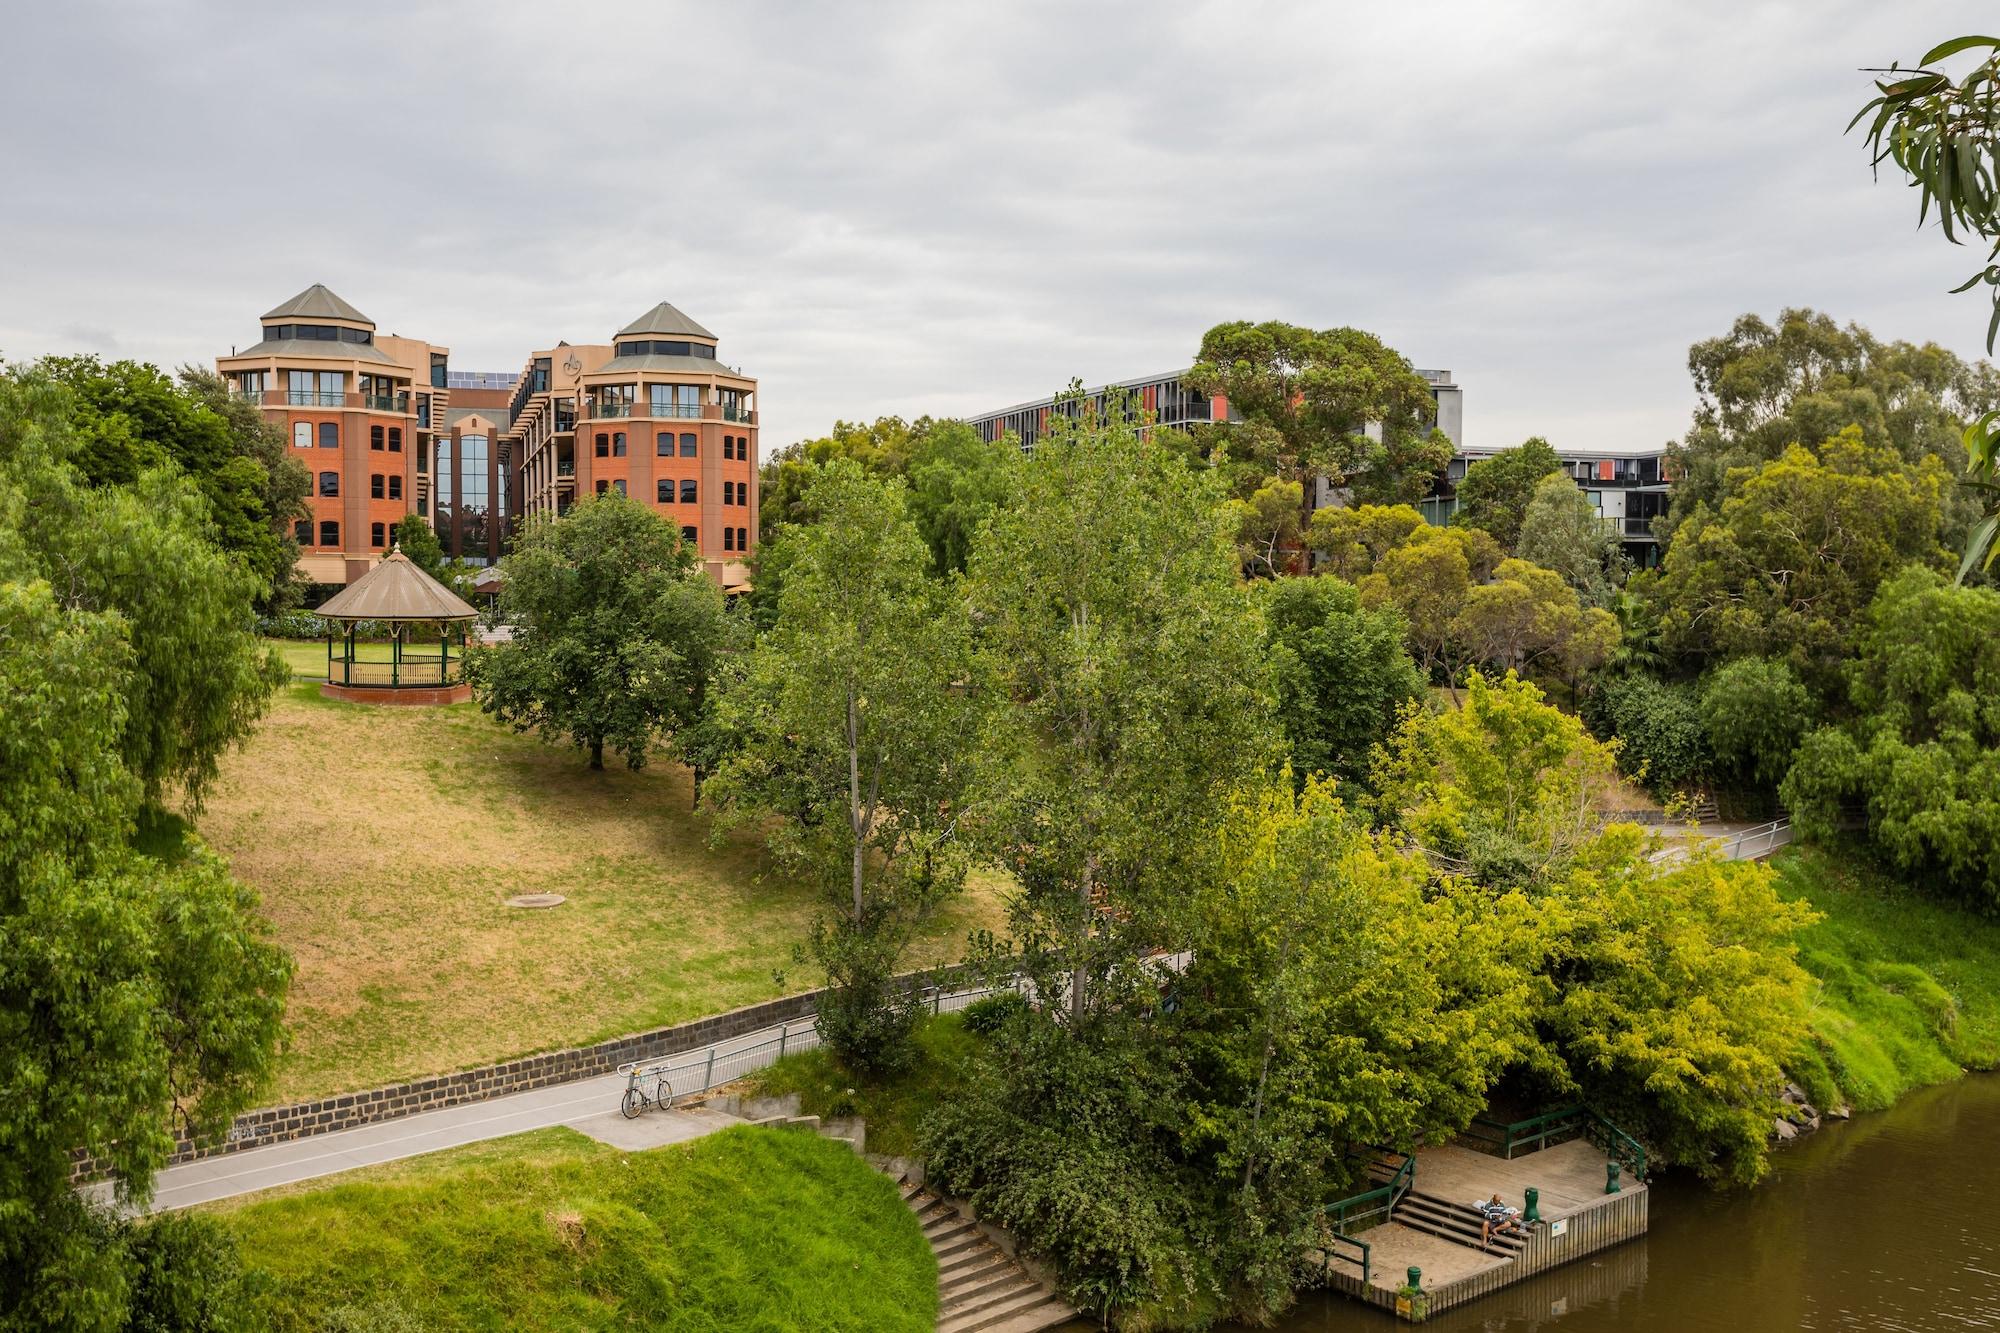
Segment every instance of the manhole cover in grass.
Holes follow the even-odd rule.
[[[563,895],[551,893],[534,893],[512,897],[506,900],[505,905],[515,908],[534,909],[552,908],[563,903],[566,899]]]

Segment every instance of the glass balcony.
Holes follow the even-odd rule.
[[[634,404],[628,402],[612,400],[598,402],[592,405],[590,412],[592,419],[605,419],[626,418],[633,415]]]
[[[753,415],[752,410],[746,407],[724,403],[722,410],[723,420],[732,422],[749,423]]]
[[[363,406],[367,410],[387,413],[406,414],[409,409],[409,395],[406,391],[400,393],[363,395]]]
[[[346,406],[349,395],[341,391],[306,389],[267,390],[264,401],[268,405],[279,405],[338,408]]]
[[[575,462],[558,462],[556,466],[556,476],[561,477],[573,477],[575,473]]]

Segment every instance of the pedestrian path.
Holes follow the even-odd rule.
[[[741,1121],[699,1108],[656,1111],[626,1122],[617,1106],[627,1083],[625,1075],[615,1074],[417,1114],[350,1129],[204,1158],[159,1171],[148,1211],[172,1210],[471,1143],[554,1126],[569,1126],[618,1147],[638,1149],[691,1140]],[[107,1203],[111,1197],[110,1182],[96,1182],[86,1192]]]

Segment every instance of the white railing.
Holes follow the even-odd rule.
[[[1717,839],[1700,839],[1714,844],[1719,858],[1727,860],[1755,860],[1768,856],[1793,841],[1792,821],[1786,817]],[[1691,841],[1683,841],[1655,853],[1651,859],[1658,864],[1673,864],[1688,858],[1692,852]]]

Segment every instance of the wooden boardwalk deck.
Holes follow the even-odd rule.
[[[1370,1304],[1393,1311],[1409,1266],[1420,1267],[1430,1314],[1436,1314],[1533,1275],[1645,1233],[1648,1217],[1648,1187],[1626,1180],[1619,1194],[1605,1195],[1606,1155],[1587,1141],[1578,1140],[1509,1160],[1454,1146],[1419,1149],[1413,1188],[1419,1194],[1465,1206],[1498,1194],[1508,1205],[1523,1207],[1527,1187],[1539,1190],[1539,1212],[1547,1225],[1536,1228],[1517,1254],[1481,1251],[1477,1243],[1463,1244],[1391,1220],[1359,1234],[1371,1249],[1367,1281],[1353,1262],[1333,1262],[1327,1275],[1330,1285]]]

